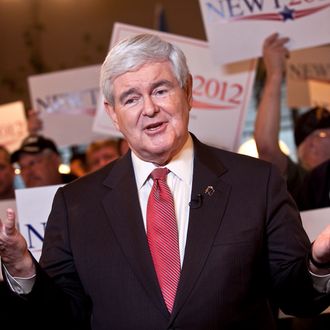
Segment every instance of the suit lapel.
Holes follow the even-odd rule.
[[[221,176],[226,170],[220,162],[201,143],[194,139],[194,146],[195,152],[192,194],[192,200],[196,198],[199,202],[190,208],[189,224],[183,266],[175,304],[171,319],[177,314],[184,304],[200,275],[206,262],[212,246],[215,237],[219,229],[223,215],[230,192],[230,186],[221,180]]]
[[[230,192],[230,186],[221,180],[221,176],[226,170],[223,166],[204,145],[194,138],[194,147],[195,151],[192,198],[202,201],[199,206],[199,202],[190,209],[189,224],[183,267],[173,312],[170,319],[173,320],[186,301],[200,275],[206,262],[216,234],[219,229],[225,208]],[[169,316],[157,279],[148,245],[140,207],[130,152],[125,157],[117,161],[104,183],[109,189],[102,202],[109,222],[127,260],[147,294],[165,318]],[[209,193],[205,191],[207,187],[211,187]]]
[[[122,159],[118,160],[110,174],[103,183],[110,188],[102,202],[108,219],[119,244],[131,267],[147,294],[164,316],[168,317],[168,312],[162,296],[154,269],[148,245],[139,202],[137,188],[130,153],[129,153]]]

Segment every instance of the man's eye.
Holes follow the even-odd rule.
[[[160,96],[161,96],[167,93],[169,91],[167,89],[163,88],[164,89],[160,89],[156,90],[154,94]]]
[[[133,97],[129,98],[124,101],[124,105],[131,105],[137,102],[138,102],[138,97]]]
[[[127,105],[133,103],[133,99],[129,99],[125,101],[124,104]]]

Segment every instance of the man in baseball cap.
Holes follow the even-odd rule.
[[[61,174],[58,170],[61,160],[59,152],[55,143],[51,140],[40,135],[31,135],[24,139],[19,149],[14,152],[11,156],[11,162],[18,164],[21,171],[21,175],[26,187],[34,187],[59,184],[65,183],[72,181],[73,177],[71,176]]]
[[[309,170],[314,168],[330,158],[330,111],[324,108],[316,107],[306,112],[299,117],[296,122],[294,132],[295,142],[297,147],[298,157],[303,167]]]
[[[56,144],[51,140],[44,137],[40,135],[30,135],[23,140],[21,145],[19,149],[14,152],[11,157],[11,163],[15,163],[19,162],[20,157],[24,154],[38,154],[44,150],[48,149],[54,152],[59,155],[59,153]]]

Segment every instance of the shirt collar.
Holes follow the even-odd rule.
[[[169,170],[177,176],[180,180],[184,181],[187,185],[191,185],[192,180],[193,162],[194,151],[193,148],[193,142],[189,133],[188,138],[183,147],[180,151],[166,166]],[[156,167],[153,163],[148,162],[141,160],[132,150],[132,161],[136,180],[137,184],[137,188],[140,189],[147,181],[150,174]]]

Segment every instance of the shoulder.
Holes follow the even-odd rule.
[[[258,189],[261,191],[265,191],[270,187],[282,187],[278,189],[286,190],[286,185],[284,179],[279,170],[275,165],[267,161],[230,151],[207,145],[194,138],[195,161],[199,162],[202,166],[195,167],[197,171],[202,171],[206,168],[221,176],[222,181],[238,189],[243,189],[254,191]]]
[[[92,197],[103,193],[104,190],[106,190],[104,183],[108,177],[112,174],[113,171],[116,166],[117,161],[116,160],[98,170],[94,172],[85,175],[70,182],[60,189],[66,195],[76,195],[81,197],[82,193],[87,199],[90,195]]]
[[[194,140],[195,152],[196,157],[204,158],[214,162],[215,161],[219,162],[228,171],[232,170],[247,171],[257,171],[264,170],[269,171],[274,166],[269,162],[262,160],[249,156],[226,150],[216,147],[208,145],[196,140],[196,144]]]

